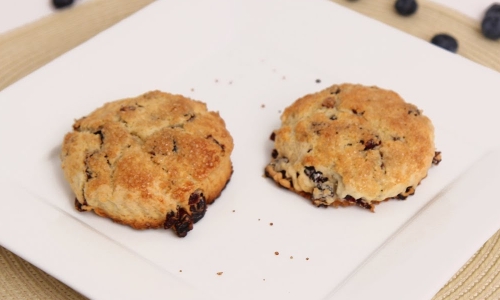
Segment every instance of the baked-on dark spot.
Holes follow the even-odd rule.
[[[340,91],[340,87],[336,86],[333,86],[331,90],[330,89],[330,94],[339,94],[341,90]]]
[[[326,123],[320,122],[314,122],[310,125],[312,125],[312,130],[314,133],[319,135],[323,129],[325,129],[328,125]]]
[[[383,158],[383,153],[380,151],[378,151],[380,156],[381,163],[380,166],[381,170],[385,171],[384,172],[385,175],[387,172],[385,168],[385,166]]]
[[[270,136],[270,140],[272,141],[276,141],[275,140],[276,135],[275,132],[272,132]]]
[[[332,115],[332,117],[331,115],[329,119],[332,120],[337,120],[337,116],[336,115]]]
[[[176,233],[179,237],[185,237],[189,231],[193,229],[193,221],[191,217],[184,208],[178,207],[176,212],[170,211],[172,212],[167,213],[166,218],[164,225],[164,228],[167,229],[173,228]]]
[[[401,200],[406,200],[408,196],[405,196],[401,194],[398,194],[396,197],[396,199]]]
[[[312,149],[308,149],[307,153],[309,153],[314,149],[310,148]]]
[[[173,146],[172,151],[175,153],[177,153],[177,149],[178,151],[176,140],[173,140]]]
[[[191,113],[192,114],[185,114],[184,116],[189,118],[185,121],[187,122],[191,122],[195,117],[195,114]]]
[[[381,143],[381,141],[375,141],[372,139],[369,140],[365,142],[367,143],[364,143],[365,149],[364,147],[364,151],[371,150],[380,145]]]
[[[286,171],[285,170],[281,170],[280,172],[282,176],[282,178],[286,178]]]
[[[193,222],[191,217],[182,207],[179,211],[179,222],[175,224],[174,225],[174,229],[178,236],[181,237],[185,237],[189,231],[193,229]]]
[[[80,212],[84,212],[87,211],[83,209],[83,207],[85,204],[86,207],[87,203],[85,199],[84,200],[84,204],[79,203],[81,202],[79,202],[77,198],[75,198],[75,202],[74,204],[76,209]]]
[[[273,148],[272,153],[271,155],[273,159],[276,159],[277,158],[279,154],[277,150],[275,148],[274,150]]]
[[[415,189],[411,186],[410,186],[406,188],[405,192],[401,193],[396,196],[396,199],[401,200],[406,200],[408,196],[413,195],[414,195],[415,191]]]
[[[438,165],[441,161],[442,160],[441,153],[440,151],[436,151],[434,156],[432,162],[434,165]]]
[[[412,114],[414,116],[419,116],[421,113],[418,109],[416,110],[408,110],[408,114]]]
[[[86,167],[85,171],[86,175],[86,179],[87,181],[95,177],[95,175],[94,173],[89,166],[89,160],[95,153],[95,152],[88,155],[87,156],[84,162],[85,162],[85,167]]]
[[[120,111],[124,112],[129,111],[135,111],[136,109],[136,107],[131,105],[127,106],[124,106],[120,108]]]
[[[222,152],[225,152],[225,146],[226,145],[222,144],[211,135],[209,135],[208,134],[207,139],[211,139],[214,142],[221,148]]]
[[[304,170],[304,172],[314,183],[319,184],[327,181],[329,180],[325,177],[323,177],[323,173],[315,170],[315,167],[311,166],[306,166]]]
[[[104,137],[103,133],[101,129],[97,130],[99,131],[94,132],[94,134],[99,136],[100,138],[101,145],[104,141]]]
[[[112,166],[108,156],[107,154],[103,157],[105,158],[108,165],[110,168]]]
[[[197,223],[200,219],[202,219],[205,214],[207,207],[206,200],[203,194],[200,190],[197,190],[191,194],[188,202],[190,206],[191,217],[193,221],[193,223]]]
[[[344,199],[348,201],[349,202],[356,204],[356,205],[361,207],[367,209],[371,210],[373,207],[371,204],[364,202],[361,198],[357,199],[356,199],[348,194]]]
[[[352,109],[352,113],[353,113],[359,116],[363,116],[365,112],[366,111],[359,112],[355,109]]]

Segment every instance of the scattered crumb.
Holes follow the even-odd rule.
[[[282,76],[282,80],[286,80],[286,76]]]
[[[273,226],[274,225],[272,221],[271,223],[268,224],[271,226]]]
[[[308,256],[307,258],[306,256],[306,260],[309,260]]]
[[[235,210],[232,210],[232,212],[235,212]]]
[[[229,81],[229,83],[227,84],[232,85],[233,81]]]
[[[190,89],[192,93],[193,92],[196,90],[193,88]]]
[[[290,259],[293,259],[293,256],[290,256]]]
[[[321,83],[321,80],[320,79],[316,79],[315,83],[316,82],[317,83]]]
[[[262,220],[260,219],[259,217],[258,221]]]
[[[277,251],[274,252],[275,255],[279,255],[279,252]]]
[[[265,108],[265,104],[261,104],[261,108]]]
[[[265,277],[263,280],[264,281],[266,281]]]
[[[278,109],[278,113],[281,113],[283,111],[279,110]]]
[[[224,273],[222,272],[217,272],[216,274],[220,276]]]
[[[178,271],[181,273],[182,271],[182,269]]]
[[[217,79],[215,79],[215,83],[218,83],[220,81]]]

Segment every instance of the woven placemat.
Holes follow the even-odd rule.
[[[4,34],[0,35],[0,90],[15,82],[59,56],[155,0],[93,0],[55,14]],[[331,0],[335,2],[427,41],[436,33],[449,33],[458,39],[459,45],[458,54],[500,72],[500,41],[491,41],[482,37],[479,22],[450,9],[429,1],[419,0],[419,11],[411,17],[402,17],[394,13],[393,4],[395,0],[361,0],[357,1]],[[475,299],[500,299],[500,230],[478,250],[435,296],[432,300]],[[6,249],[0,246],[0,299],[87,299],[75,291]]]

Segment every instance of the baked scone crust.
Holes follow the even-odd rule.
[[[266,175],[284,187],[312,200],[314,204],[340,206],[358,205],[373,210],[373,204],[394,197],[402,199],[413,193],[420,182],[425,177],[434,160],[437,165],[441,157],[435,152],[433,124],[415,105],[407,103],[395,92],[379,88],[352,84],[332,85],[323,91],[303,96],[286,109],[281,117],[282,126],[271,135],[276,144],[272,155],[273,159],[266,168]]]
[[[232,167],[230,156],[233,149],[233,140],[226,128],[223,120],[218,113],[208,111],[204,103],[180,96],[158,91],[153,91],[140,96],[107,103],[87,116],[76,121],[73,126],[74,130],[65,136],[61,153],[62,167],[65,176],[76,196],[75,206],[82,211],[93,210],[96,214],[139,229],[164,227],[173,229],[180,236],[184,236],[205,213],[206,205],[212,203],[219,195],[231,177]]]

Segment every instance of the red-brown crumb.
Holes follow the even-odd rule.
[[[261,104],[261,108],[265,108],[265,104]]]
[[[269,225],[272,226],[274,225],[272,221]]]
[[[309,257],[306,257],[306,260],[309,260]]]
[[[181,272],[182,272],[182,268],[181,270],[178,271]]]
[[[293,259],[293,256],[290,256],[290,259]]]
[[[217,272],[216,274],[220,276],[224,273],[222,272]]]
[[[279,255],[279,252],[277,251],[274,252],[275,255]]]

